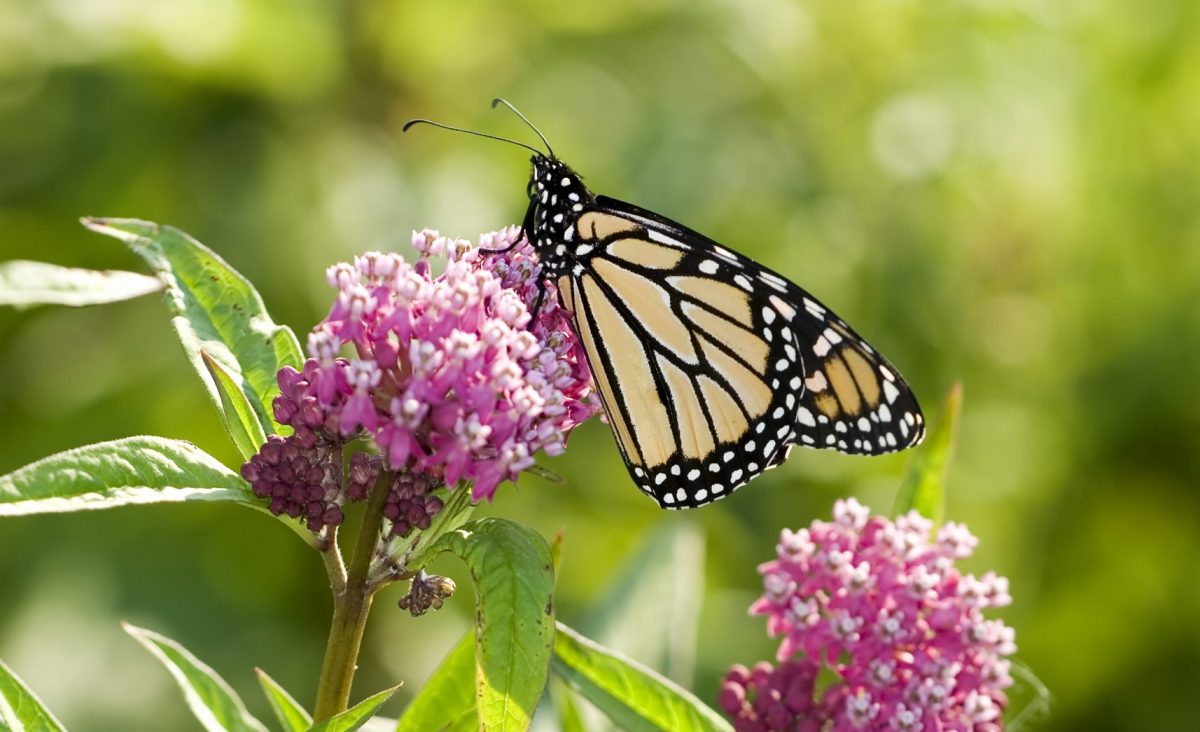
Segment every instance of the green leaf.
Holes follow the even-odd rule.
[[[397,685],[373,695],[352,707],[310,728],[310,732],[352,732],[359,729],[370,720],[374,713],[387,701],[391,698],[401,686]]]
[[[118,271],[102,271],[64,267],[35,261],[14,260],[0,263],[0,304],[24,308],[45,304],[73,306],[84,306],[116,302],[131,299],[163,289],[163,285],[158,279],[134,272]]]
[[[208,732],[266,732],[266,727],[249,713],[232,688],[211,669],[176,642],[160,634],[128,624],[123,622],[123,628],[164,664],[183,691],[189,708]]]
[[[263,691],[279,722],[286,732],[305,732],[312,724],[311,715],[284,689],[261,669],[256,669],[256,673]]]
[[[266,441],[266,435],[253,407],[239,386],[235,377],[219,362],[202,349],[201,358],[216,387],[220,397],[222,422],[244,460],[249,460]]]
[[[8,729],[14,732],[65,732],[65,728],[8,666],[0,660],[0,729]]]
[[[914,454],[910,461],[909,468],[900,488],[894,510],[895,515],[901,515],[913,510],[939,524],[943,521],[945,500],[944,476],[953,449],[962,401],[962,382],[956,382],[949,391],[944,401],[938,417],[924,443]]]
[[[526,730],[545,687],[554,635],[552,594],[554,581],[550,551],[543,537],[530,529],[502,519],[485,518],[442,536],[433,547],[456,554],[468,565],[476,587],[476,690],[480,730]]]
[[[188,357],[215,404],[220,407],[219,391],[200,357],[202,349],[222,363],[244,391],[265,431],[278,434],[281,426],[273,420],[271,404],[278,391],[276,372],[286,364],[299,369],[304,359],[299,343],[291,329],[272,322],[259,294],[247,280],[211,250],[188,235],[172,227],[131,219],[84,218],[83,222],[89,229],[122,240],[135,253],[142,257],[166,287],[166,301],[171,312],[173,324]]]
[[[214,458],[188,442],[152,436],[138,436],[76,448],[49,456],[0,477],[0,516],[55,513],[108,508],[127,505],[197,501],[217,501],[234,502],[261,508],[261,501],[255,497],[245,481]]]
[[[580,711],[575,702],[572,692],[566,687],[564,682],[560,679],[550,685],[551,691],[550,695],[554,707],[558,713],[559,732],[586,732],[587,728],[584,724]]]
[[[654,671],[584,637],[562,623],[558,623],[554,651],[553,669],[572,687],[607,715],[622,729],[632,732],[666,730],[716,730],[731,732],[732,726],[716,712],[702,703],[691,693]]]
[[[478,729],[478,716],[476,712],[475,669],[475,650],[474,631],[466,634],[444,659],[408,706],[398,722],[396,732],[466,731]]]
[[[691,521],[682,520],[662,523],[645,537],[636,553],[626,560],[622,569],[578,627],[590,638],[639,660],[684,685],[691,684],[700,611],[703,599],[705,542],[702,531]]]

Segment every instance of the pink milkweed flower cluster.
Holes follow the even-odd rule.
[[[380,453],[374,462],[396,471],[436,477],[440,484],[452,487],[464,480],[473,483],[473,500],[491,499],[500,482],[514,479],[533,464],[535,453],[560,454],[572,429],[600,410],[591,395],[591,375],[570,326],[570,316],[551,295],[545,297],[536,316],[531,312],[543,286],[538,262],[515,226],[482,235],[477,245],[429,230],[413,233],[414,263],[398,255],[371,252],[328,268],[328,281],[338,292],[329,316],[308,335],[309,359],[299,372],[288,367],[279,372],[281,394],[274,404],[277,419],[296,431],[284,441],[318,451],[326,461],[335,452],[329,446],[369,435]],[[343,496],[331,494],[328,481],[317,475],[298,488],[280,477],[295,475],[274,446],[266,458],[256,455],[243,470],[259,495],[272,498],[272,509],[310,518],[310,526],[330,523]],[[416,514],[440,509],[406,484],[397,486],[396,519],[418,526],[428,522]],[[352,500],[361,499],[376,470],[362,463]],[[433,259],[444,263],[435,277]]]
[[[765,594],[750,608],[753,614],[767,615],[770,635],[783,638],[777,653],[778,669],[764,662],[751,670],[735,666],[725,679],[720,702],[740,730],[924,731],[995,732],[1002,728],[1001,714],[1007,702],[1004,690],[1012,684],[1007,656],[1015,652],[1014,631],[998,620],[985,618],[982,611],[1010,604],[1007,580],[990,572],[980,577],[960,574],[954,563],[971,555],[978,541],[964,526],[951,522],[932,533],[932,523],[913,511],[891,522],[851,499],[836,502],[833,522],[814,521],[808,529],[783,530],[775,559],[760,566]],[[815,680],[823,664],[838,680],[816,695]]]

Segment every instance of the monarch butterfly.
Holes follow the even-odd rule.
[[[628,203],[593,194],[572,169],[556,157],[545,136],[507,100],[496,99],[529,126],[546,146],[546,152],[514,140],[422,119],[409,120],[404,130],[421,123],[511,143],[533,151],[528,207],[521,229],[539,257],[544,280],[554,280],[560,302],[570,313],[621,454],[636,485],[666,509],[693,508],[724,497],[766,470],[783,462],[794,444],[869,456],[916,446],[924,435],[924,420],[914,394],[893,366],[820,301],[781,275],[672,220]]]

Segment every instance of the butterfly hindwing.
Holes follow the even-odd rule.
[[[799,287],[758,264],[667,218],[612,199],[600,196],[580,213],[568,237],[577,266],[557,278],[560,300],[572,312],[610,422],[632,477],[641,489],[667,508],[694,507],[720,498],[782,461],[793,443],[863,454],[885,453],[918,442],[923,427],[914,397],[897,373],[842,321]]]

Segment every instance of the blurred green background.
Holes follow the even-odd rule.
[[[400,135],[403,120],[419,115],[529,139],[529,133],[487,101],[500,94],[518,103],[596,190],[657,210],[736,247],[812,289],[893,359],[932,411],[952,380],[963,378],[967,395],[958,451],[950,471],[949,517],[967,522],[983,542],[966,569],[1008,574],[1016,601],[1003,617],[1017,629],[1019,653],[1055,694],[1045,730],[1200,729],[1200,148],[1200,6],[1192,0],[750,1],[514,2],[250,0],[0,0],[0,256],[99,268],[138,268],[134,256],[77,225],[80,214],[133,216],[176,225],[208,243],[257,283],[274,315],[302,335],[329,307],[324,267],[368,248],[402,249],[414,227],[468,237],[517,221],[523,212],[527,157],[517,149],[428,129]],[[259,664],[303,700],[312,698],[330,610],[321,564],[286,528],[246,510],[196,505],[16,519],[0,522],[0,653],[74,730],[197,729],[162,669],[117,627],[122,617],[176,637],[223,673],[263,715],[251,668]],[[848,494],[883,512],[890,508],[907,457],[861,459],[804,451],[728,500],[690,515],[660,512],[627,479],[605,424],[579,429],[566,456],[543,462],[569,479],[565,487],[530,478],[502,488],[491,511],[567,537],[559,617],[580,618],[643,535],[662,523],[695,521],[708,539],[694,689],[710,703],[726,666],[772,655],[762,620],[744,615],[781,526],[803,526]],[[0,312],[0,473],[64,448],[141,432],[189,439],[232,464],[236,454],[183,357],[156,296],[111,307]],[[355,697],[404,679],[409,695],[469,623],[468,591],[437,615],[414,621],[395,608],[398,588],[382,594],[369,630]]]

